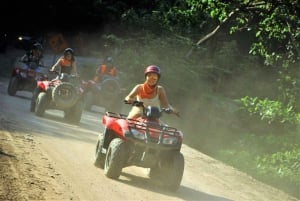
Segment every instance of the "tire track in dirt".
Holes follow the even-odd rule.
[[[0,123],[0,165],[1,163],[0,173],[1,177],[0,182],[0,200],[14,200],[18,201],[27,200],[75,200],[73,195],[68,195],[67,191],[60,186],[57,181],[61,180],[60,174],[55,171],[45,155],[41,154],[44,152],[38,148],[37,143],[30,131],[26,131],[22,133],[14,131],[22,128],[16,129],[15,124],[7,120],[2,117]]]

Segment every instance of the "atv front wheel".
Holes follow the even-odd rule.
[[[7,91],[10,96],[15,96],[18,89],[19,81],[17,77],[11,77],[9,83]]]
[[[41,117],[42,116],[44,115],[48,102],[47,98],[47,94],[44,92],[43,92],[39,93],[39,94],[36,101],[35,109],[35,113],[36,115]]]
[[[159,167],[155,167],[150,169],[149,175],[150,179],[156,180],[160,180],[163,184],[166,189],[170,191],[177,191],[180,186],[183,175],[184,169],[184,158],[182,153],[180,152],[176,152],[163,158],[161,162]]]
[[[96,148],[94,159],[94,165],[99,168],[104,168],[105,158],[105,153],[104,155],[101,151],[103,147],[104,139],[104,134],[102,133],[100,133],[98,137]]]
[[[31,100],[30,108],[30,112],[35,112],[35,109],[37,98],[41,90],[39,88],[35,88],[33,92],[33,94]]]
[[[126,151],[125,145],[125,141],[119,138],[114,138],[110,143],[108,148],[107,150],[104,168],[104,174],[108,177],[113,179],[117,179],[120,175],[124,164],[124,159]]]
[[[101,94],[105,97],[109,99],[112,99],[119,95],[120,90],[120,86],[119,82],[115,79],[105,79],[101,84]]]

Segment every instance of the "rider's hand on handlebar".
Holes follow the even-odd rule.
[[[127,100],[125,98],[123,102],[126,104],[131,104],[133,102],[131,100]]]
[[[178,117],[180,117],[180,112],[175,109],[173,109],[172,113],[176,115]]]
[[[168,114],[174,114],[179,117],[180,115],[179,116],[179,111],[175,110],[177,109],[171,108],[166,108],[162,110],[164,110],[164,112],[166,112]]]
[[[128,99],[127,101],[125,98],[124,103],[127,104],[131,104],[132,106],[143,107],[144,107],[143,102],[142,102],[135,100]]]
[[[139,102],[134,99],[124,99],[124,103],[127,104],[133,104]]]

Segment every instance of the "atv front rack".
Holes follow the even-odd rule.
[[[129,135],[130,133],[131,136],[134,131],[134,130],[138,130],[145,135],[144,143],[153,143],[157,145],[162,144],[166,145],[167,144],[161,142],[163,141],[167,138],[172,136],[182,140],[182,132],[175,128],[159,122],[159,119],[157,122],[155,121],[144,121],[133,119],[127,119],[127,115],[111,112],[106,112],[106,115],[113,118],[122,119],[126,119],[128,123]],[[174,145],[168,144],[172,146]],[[180,140],[177,142],[182,141]]]
[[[159,119],[158,122],[144,121],[133,119],[127,119],[127,115],[119,113],[110,112],[106,112],[106,114],[107,116],[119,119],[125,119],[128,121],[128,125],[129,129],[136,129],[143,130],[147,133],[149,133],[149,131],[155,131],[160,133],[163,135],[167,135],[176,136],[180,137],[181,135],[179,130],[175,128],[159,122]]]

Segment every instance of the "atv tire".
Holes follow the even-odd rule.
[[[100,133],[98,137],[95,153],[93,165],[94,164],[96,167],[101,168],[103,169],[104,168],[105,158],[105,154],[103,154],[101,150],[102,150],[104,142],[104,134],[102,133]]]
[[[114,138],[110,143],[108,148],[107,150],[104,167],[104,174],[108,177],[113,179],[117,179],[120,175],[124,164],[123,160],[124,161],[126,150],[125,143],[126,142],[119,138]]]
[[[103,95],[104,96],[108,98],[108,99],[113,98],[119,95],[120,91],[120,86],[117,80],[113,79],[105,79],[101,84],[101,92]]]
[[[63,109],[72,107],[76,102],[77,100],[77,96],[78,96],[75,88],[72,84],[68,83],[62,83],[54,88],[52,91],[52,96],[53,100],[58,107]]]
[[[37,99],[38,96],[41,91],[39,88],[35,88],[33,91],[33,94],[31,100],[30,108],[30,112],[35,112],[35,108]]]
[[[160,167],[157,167],[151,168],[148,176],[153,180],[160,180],[165,188],[170,191],[177,191],[180,186],[183,175],[184,169],[184,159],[183,154],[179,152],[175,152],[174,154],[168,155],[170,156],[164,158],[161,162]]]
[[[48,102],[47,95],[45,92],[40,92],[37,98],[35,108],[35,113],[36,115],[41,117],[42,116],[43,116],[47,107]]]
[[[7,91],[10,96],[15,96],[18,89],[19,81],[17,77],[11,77],[9,83]]]

